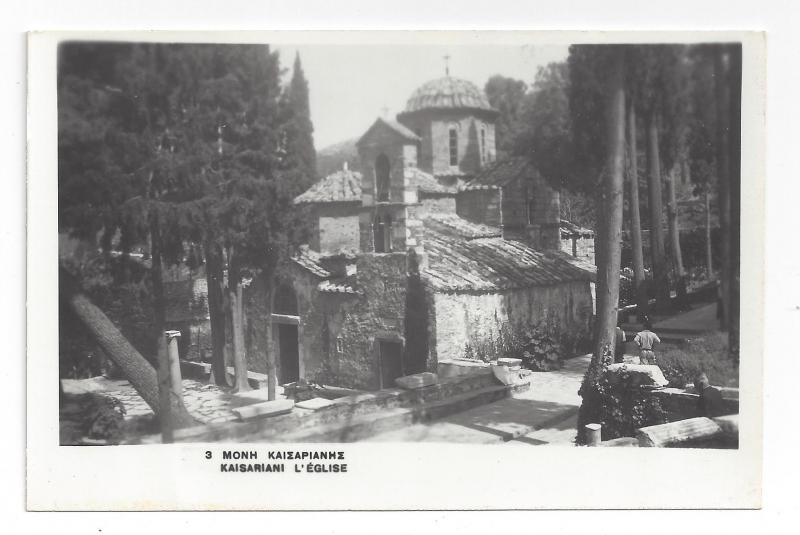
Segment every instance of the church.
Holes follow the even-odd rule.
[[[563,251],[564,227],[559,216],[559,193],[548,186],[526,159],[496,160],[495,125],[498,114],[477,85],[449,75],[426,83],[413,92],[396,121],[378,117],[357,142],[359,165],[329,174],[293,200],[296,207],[308,212],[313,228],[311,239],[293,260],[291,273],[274,292],[272,312],[273,338],[280,384],[303,380],[365,391],[394,387],[395,378],[424,371],[436,372],[440,362],[464,358],[469,349],[500,338],[502,330],[547,322],[572,341],[588,339],[592,317],[591,275]],[[248,336],[251,369],[260,371],[258,337]],[[248,325],[263,325],[257,306],[248,309]],[[255,280],[246,301],[257,304],[261,289]]]

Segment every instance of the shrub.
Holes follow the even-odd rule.
[[[739,373],[738,366],[728,357],[728,336],[724,333],[714,333],[701,338],[695,339],[680,345],[664,345],[657,353],[657,361],[671,387],[682,388],[687,384],[691,384],[699,373],[706,373],[711,383],[718,386],[739,386]]]
[[[487,337],[474,337],[465,345],[464,358],[488,362],[499,357],[521,358],[524,367],[536,371],[548,371],[561,368],[562,359],[572,356],[586,345],[586,341],[562,332],[558,320],[553,315],[532,326],[517,325],[512,327],[509,323],[500,323],[495,317],[496,329],[490,330]]]
[[[638,428],[661,424],[667,422],[667,414],[657,398],[650,395],[649,391],[639,386],[640,374],[623,372],[610,374],[605,371],[614,358],[609,350],[603,355],[602,364],[589,369],[579,392],[583,400],[578,415],[577,444],[586,444],[585,424],[598,423],[602,426],[602,440],[610,440],[622,437],[633,437]]]

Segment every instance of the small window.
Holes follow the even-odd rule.
[[[418,129],[413,130],[419,139],[416,143],[416,149],[417,155],[416,153],[417,162],[414,166],[419,166],[419,161],[421,157],[422,147],[422,130]]]
[[[337,336],[335,340],[335,349],[337,354],[342,354],[343,352],[343,341],[341,336]]]
[[[390,177],[390,163],[388,157],[384,154],[380,154],[377,158],[375,164],[376,193],[377,201],[382,202],[389,201]]]
[[[482,128],[481,131],[481,151],[482,159],[484,162],[488,161],[486,150],[485,129],[486,128]]]
[[[450,166],[458,166],[458,136],[456,127],[451,127],[449,131],[449,148]]]
[[[373,223],[374,251],[378,253],[386,253],[392,251],[392,219],[390,215],[386,215],[384,216],[376,216]]]

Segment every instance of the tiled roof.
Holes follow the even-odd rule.
[[[294,199],[294,204],[309,203],[334,202],[361,202],[361,173],[349,170],[340,170],[329,175],[317,182],[305,192]]]
[[[563,251],[551,251],[550,255],[557,257],[586,273],[589,277],[591,281],[596,281],[597,268],[596,265],[583,258],[575,257]]]
[[[392,130],[408,141],[417,142],[421,138],[408,128],[400,123],[399,122],[379,117],[367,130],[356,143],[356,145],[360,145],[369,137],[373,130],[379,126],[385,126]]]
[[[594,237],[594,231],[590,229],[587,229],[566,220],[562,219],[560,222],[560,232],[562,237]]]
[[[406,168],[405,172],[406,176],[410,181],[411,185],[417,187],[419,191],[425,193],[448,194],[455,194],[457,189],[441,185],[434,176],[417,168]]]
[[[291,259],[297,264],[318,277],[327,278],[331,276],[330,272],[323,267],[321,263],[321,255],[317,252],[312,250],[306,246],[300,248],[300,251]]]
[[[305,192],[294,199],[294,204],[311,203],[344,202],[360,202],[362,193],[361,186],[362,174],[356,171],[342,170],[331,174],[317,182]],[[405,174],[413,188],[417,187],[420,192],[439,194],[455,194],[455,188],[444,186],[439,183],[433,175],[424,172],[416,168],[405,168]]]
[[[559,257],[534,250],[520,242],[496,237],[478,238],[467,240],[437,231],[435,226],[425,225],[425,250],[428,255],[429,264],[424,273],[427,281],[438,292],[493,292],[535,286],[543,286],[574,281],[590,280],[589,274]]]
[[[438,214],[429,214],[425,221],[425,226],[436,232],[466,239],[484,238],[491,237],[500,237],[502,234],[499,228],[469,221],[455,214],[447,213],[442,213]]]
[[[463,190],[485,189],[495,187],[502,187],[515,180],[522,177],[534,176],[537,172],[527,158],[523,157],[513,157],[485,165],[475,176],[462,187]]]
[[[496,112],[489,103],[483,91],[470,81],[452,77],[447,76],[427,82],[414,91],[407,102],[404,113],[408,113],[428,109],[452,109],[456,108],[477,109]]]

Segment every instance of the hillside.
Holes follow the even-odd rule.
[[[357,139],[353,138],[329,146],[319,150],[317,153],[317,170],[320,177],[324,177],[337,170],[342,169],[344,162],[348,162],[350,168],[357,168],[357,152],[356,145]]]

